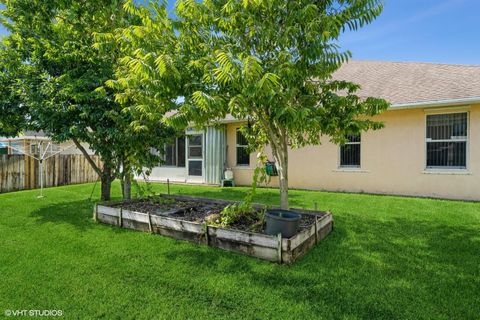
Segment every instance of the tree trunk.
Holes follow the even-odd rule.
[[[288,191],[288,146],[286,142],[284,143],[279,143],[278,145],[272,144],[272,149],[274,158],[275,158],[277,169],[279,176],[280,203],[281,209],[288,210],[289,206]]]
[[[122,185],[123,199],[126,200],[130,200],[131,198],[131,176],[130,172],[126,172],[126,173],[123,180]]]
[[[260,116],[259,119],[266,131],[270,145],[272,149],[272,152],[276,162],[277,169],[279,176],[280,202],[281,209],[287,210],[289,209],[288,188],[288,132],[281,124],[269,122]]]
[[[131,172],[131,168],[128,163],[127,161],[123,160],[121,162],[121,185],[122,195],[124,200],[130,200],[131,198],[131,179],[132,177]]]
[[[278,164],[279,181],[280,197],[280,204],[281,208],[287,210],[289,209],[288,188],[288,155],[286,151],[282,156],[283,151],[279,151],[279,156],[277,160]]]
[[[90,156],[86,150],[80,143],[77,139],[73,138],[72,139],[72,140],[76,146],[82,153],[86,159],[87,161],[92,167],[97,174],[101,177],[102,177],[103,172],[96,164]]]
[[[100,168],[90,156],[84,147],[80,143],[77,139],[73,138],[71,139],[79,150],[80,150],[94,170],[99,176],[101,179],[101,201],[109,201],[111,198],[111,187],[112,181],[111,172],[111,168],[104,163],[103,169]]]
[[[108,166],[104,165],[101,176],[101,200],[104,201],[109,201],[111,198],[111,189],[112,179],[111,170]]]
[[[109,175],[108,176],[104,174],[101,179],[101,200],[104,201],[109,201],[111,198],[111,183],[112,183],[111,179]]]

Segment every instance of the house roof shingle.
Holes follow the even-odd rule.
[[[408,62],[393,62],[352,60],[342,66],[333,76],[335,80],[347,80],[358,84],[362,87],[358,94],[362,97],[373,96],[383,98],[395,105],[404,105],[418,103],[470,98],[480,98],[480,65],[461,65],[426,63]]]

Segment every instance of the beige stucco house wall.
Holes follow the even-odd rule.
[[[312,146],[289,151],[289,184],[291,188],[405,195],[474,200],[480,200],[480,104],[463,106],[404,109],[390,109],[375,119],[385,123],[384,129],[362,133],[361,152],[361,168],[343,169],[339,167],[340,146],[330,143],[326,137],[321,146]],[[426,115],[434,113],[464,112],[468,111],[469,117],[467,163],[467,169],[426,169]],[[234,172],[236,183],[240,185],[250,185],[256,160],[256,154],[251,154],[250,167],[236,166],[236,130],[242,123],[229,123],[227,127],[227,164]],[[273,177],[269,186],[277,186],[278,178]]]
[[[301,148],[289,151],[289,184],[290,188],[420,196],[472,200],[480,200],[480,65],[460,65],[408,62],[357,61],[349,61],[333,74],[333,79],[351,81],[360,85],[359,98],[380,97],[390,102],[392,107],[374,119],[385,122],[385,129],[362,133],[360,147],[360,167],[340,167],[340,146],[330,143],[328,137],[323,138],[321,145]],[[229,115],[214,126],[198,133],[190,128],[186,130],[185,136],[201,136],[203,154],[200,158],[184,159],[183,166],[164,166],[153,169],[151,180],[193,183],[220,184],[224,176],[224,168],[233,169],[236,185],[250,185],[256,161],[256,153],[250,154],[250,166],[237,166],[237,138],[236,131],[243,123]],[[464,133],[465,116],[431,116],[430,142],[431,146],[430,162],[445,167],[427,168],[427,116],[435,114],[439,115],[448,113],[467,113],[467,140]],[[189,175],[190,162],[202,164],[199,176]],[[184,152],[179,153],[179,148],[168,147],[176,152],[178,158],[189,154],[189,143],[187,138]],[[278,178],[273,176],[268,186],[278,187]],[[238,148],[245,147],[246,141],[240,141]],[[270,161],[274,160],[266,146]],[[357,148],[353,157],[357,161]],[[239,161],[246,160],[243,153]],[[467,150],[462,149],[465,142]],[[192,148],[200,148],[196,144]]]

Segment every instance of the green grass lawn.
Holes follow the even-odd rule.
[[[473,203],[424,199],[305,191],[291,191],[291,206],[312,208],[317,201],[319,209],[333,211],[336,229],[327,238],[292,266],[283,266],[232,253],[149,234],[94,223],[91,219],[94,201],[98,198],[98,186],[93,201],[88,200],[93,184],[46,189],[44,199],[37,199],[38,190],[0,195],[0,316],[7,309],[61,309],[65,318],[98,319],[164,319],[275,319],[476,319],[480,318],[480,203]],[[227,189],[210,187],[172,186],[173,193],[228,199],[242,199],[247,188]],[[271,204],[277,201],[277,190],[261,189],[256,201]],[[165,185],[154,185],[155,191],[166,191]],[[115,184],[114,193],[118,199],[119,187]]]

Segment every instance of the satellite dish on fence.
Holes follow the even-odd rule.
[[[30,150],[26,150],[25,147],[14,147],[8,144],[8,148],[16,152],[16,153],[24,155],[34,159],[39,162],[40,184],[40,195],[36,198],[43,198],[44,178],[43,162],[48,159],[57,155],[75,146],[74,144],[62,149],[55,144],[49,141],[39,141],[34,145],[30,145]],[[32,153],[32,147],[37,147],[37,145],[39,149]],[[46,144],[46,147],[43,145]]]

